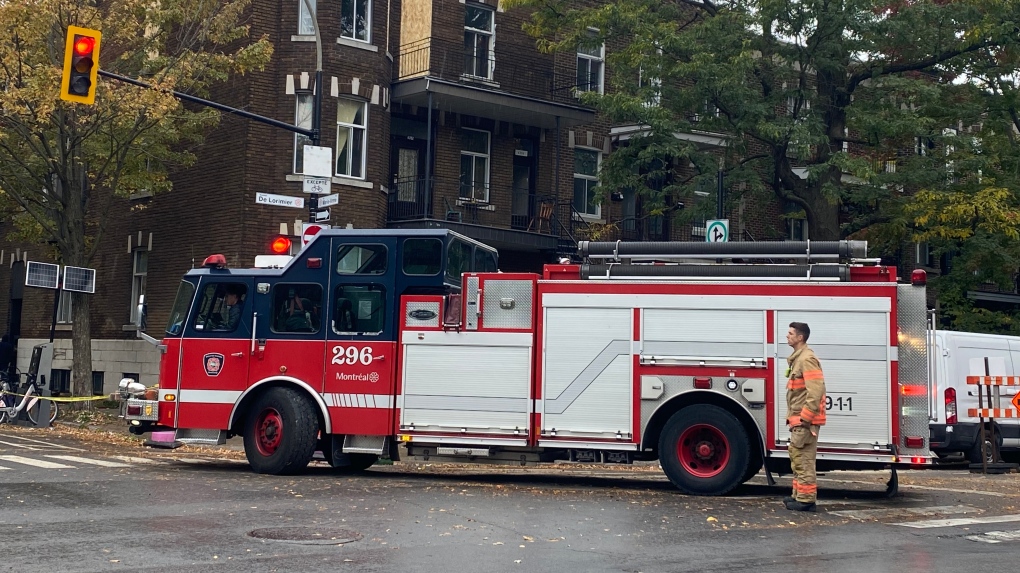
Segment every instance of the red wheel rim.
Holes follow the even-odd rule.
[[[283,422],[281,415],[276,409],[268,408],[261,412],[256,422],[255,431],[255,438],[260,455],[271,456],[278,448],[282,440]]]
[[[679,460],[683,468],[692,475],[699,478],[711,478],[721,473],[727,466],[730,455],[730,450],[728,441],[723,433],[716,427],[705,424],[697,424],[684,430],[678,441],[677,450]]]

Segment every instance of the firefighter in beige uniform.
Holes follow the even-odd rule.
[[[799,511],[815,511],[817,494],[815,463],[819,428],[826,422],[825,401],[825,384],[820,362],[806,343],[811,331],[806,323],[792,322],[789,327],[787,341],[794,351],[788,358],[787,382],[787,424],[791,432],[789,454],[794,477],[792,495],[783,499],[787,509]]]

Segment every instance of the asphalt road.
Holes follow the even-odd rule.
[[[47,431],[0,427],[0,530],[5,547],[0,571],[173,571],[404,571],[445,573],[522,571],[701,572],[948,572],[1016,570],[1020,547],[1020,475],[978,476],[959,469],[901,473],[900,496],[884,498],[885,473],[839,472],[822,477],[819,514],[787,512],[779,501],[789,488],[789,477],[770,488],[762,476],[725,498],[690,497],[677,493],[655,467],[547,466],[531,468],[398,464],[348,476],[316,462],[303,476],[281,477],[255,475],[234,450],[168,451],[87,442]]]

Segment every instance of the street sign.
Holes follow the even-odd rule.
[[[1012,402],[1013,406],[1019,411],[1020,411],[1020,392],[1019,392],[1013,397]]]
[[[339,194],[330,194],[330,195],[319,197],[317,205],[319,208],[323,208],[339,204]]]
[[[318,211],[315,212],[315,218],[316,222],[329,221],[331,217],[331,213],[329,209]]]
[[[329,194],[331,191],[331,179],[328,177],[305,177],[303,181],[303,192],[310,194]]]
[[[296,208],[304,208],[304,199],[299,197],[292,197],[266,193],[256,193],[256,203],[277,206]]]
[[[329,229],[331,226],[315,223],[303,223],[302,228],[302,236],[301,234],[302,247],[306,246],[316,234],[325,229]]]
[[[332,157],[333,151],[331,147],[305,145],[303,151],[303,171],[306,176],[330,178],[333,170]]]
[[[708,220],[706,223],[706,229],[705,238],[706,242],[728,242],[729,238],[729,234],[728,219],[718,219],[714,220]]]

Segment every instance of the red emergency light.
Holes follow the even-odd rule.
[[[203,267],[210,268],[215,268],[219,269],[226,268],[227,265],[226,260],[224,255],[220,254],[214,254],[205,258],[202,264]]]
[[[271,253],[279,255],[290,254],[292,242],[290,238],[280,235],[273,239],[270,245]]]
[[[917,269],[911,272],[911,284],[914,286],[922,286],[926,285],[927,280],[926,273],[923,269]]]

